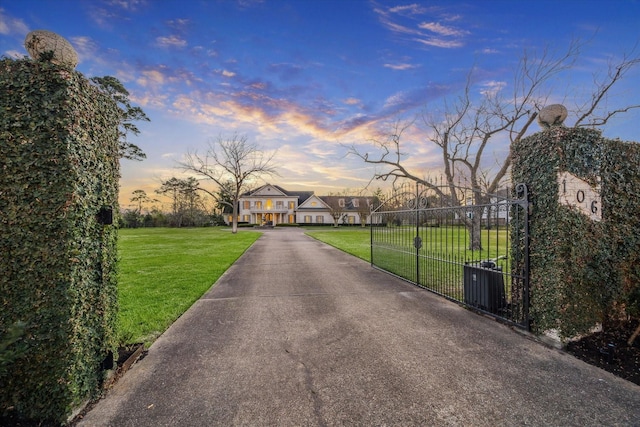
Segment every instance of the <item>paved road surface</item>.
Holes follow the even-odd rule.
[[[453,426],[640,426],[640,387],[544,346],[500,324],[370,267],[367,263],[307,237],[299,229],[276,229],[267,231],[189,311],[152,345],[146,358],[137,363],[85,417],[81,426],[401,426],[424,425]]]

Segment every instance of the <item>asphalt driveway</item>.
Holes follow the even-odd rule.
[[[640,387],[541,344],[494,321],[468,311],[455,304],[377,270],[365,262],[312,239],[298,229],[269,229],[218,281],[213,288],[198,301],[151,346],[147,356],[136,364],[78,424],[82,426],[391,426],[395,425],[482,426],[640,426]]]

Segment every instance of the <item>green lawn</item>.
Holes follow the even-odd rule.
[[[417,228],[405,226],[373,228],[375,245],[373,251],[375,265],[413,282],[417,282],[435,291],[459,300],[463,298],[462,292],[464,264],[470,262],[501,257],[497,262],[504,272],[510,272],[508,232],[503,228],[482,231],[481,237],[483,250],[469,251],[469,235],[467,230],[461,226],[438,227],[420,227],[419,234],[422,240],[422,247],[417,253],[420,265],[416,266],[417,259],[414,244]],[[367,261],[371,262],[371,229],[348,227],[330,228],[326,227],[307,230],[308,235]],[[505,280],[510,290],[510,275],[505,275]]]
[[[150,343],[154,340],[212,286],[216,281],[261,234],[251,231],[243,231],[234,235],[226,228],[201,228],[183,229],[161,228],[119,229],[119,244],[118,283],[119,299],[118,332],[120,344],[140,342]]]
[[[213,285],[216,281],[259,236],[259,232],[244,230],[234,235],[226,228],[202,228],[184,229],[162,228],[139,228],[119,230],[119,305],[118,327],[120,343],[152,342]],[[424,244],[421,250],[421,283],[433,283],[445,281],[456,284],[449,290],[441,292],[457,298],[462,271],[460,265],[466,261],[496,257],[506,248],[507,234],[504,230],[486,232],[483,236],[483,245],[486,249],[480,253],[466,250],[465,229],[443,228],[420,228]],[[374,229],[377,244],[374,253],[376,264],[406,278],[415,280],[415,263],[407,252],[414,253],[413,242],[416,230],[407,226],[406,230],[381,228]],[[318,227],[306,229],[306,234],[366,261],[371,262],[371,229],[358,227]],[[508,272],[507,259],[499,263]],[[438,260],[451,258],[448,265]]]
[[[316,239],[369,262],[371,258],[370,239],[370,228],[358,227],[318,227],[316,228],[307,228],[306,234]]]
[[[483,230],[482,235],[483,251],[469,251],[468,232],[464,227],[420,227],[420,233],[423,243],[420,254],[424,256],[433,256],[441,258],[455,257],[460,262],[492,258],[507,255],[506,251],[508,247],[508,232],[504,229]],[[359,227],[319,227],[315,228],[307,228],[306,234],[314,238],[367,261],[371,261],[371,229]],[[384,247],[413,251],[414,238],[416,234],[415,227],[382,227],[373,229],[377,245]]]

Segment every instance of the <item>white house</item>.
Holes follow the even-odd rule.
[[[372,202],[370,198],[346,196],[317,196],[311,191],[288,191],[279,186],[267,184],[255,190],[242,194],[239,200],[238,221],[246,223],[260,225],[297,224],[334,224],[334,216],[340,224],[361,224],[361,215],[367,216],[368,224],[368,214]]]

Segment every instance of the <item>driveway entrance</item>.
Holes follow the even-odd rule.
[[[534,341],[504,325],[468,311],[458,305],[376,269],[362,261],[304,235],[302,229],[269,229],[219,280],[215,286],[197,302],[156,341],[145,358],[136,364],[86,416],[80,426],[214,426],[463,425],[467,426],[534,425],[640,425],[640,387]]]

